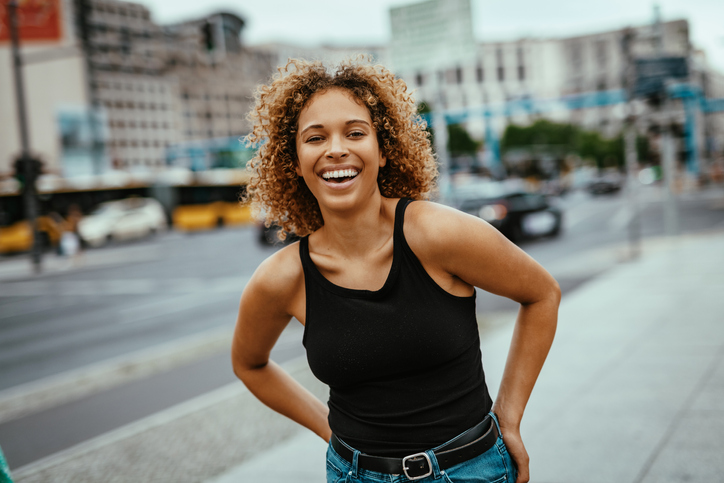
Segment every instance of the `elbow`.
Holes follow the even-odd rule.
[[[543,306],[539,304],[555,307],[557,311],[562,295],[560,285],[551,275],[546,282],[538,284],[534,296],[533,294],[526,300],[520,300],[519,302],[523,307],[536,306]]]
[[[549,290],[549,296],[555,303],[557,308],[560,303],[562,296],[562,292],[559,283],[555,279],[551,277],[551,282]]]
[[[232,369],[237,378],[246,384],[249,376],[256,371],[264,368],[268,365],[268,361],[260,363],[251,363],[247,361],[236,351],[232,349],[231,357]]]

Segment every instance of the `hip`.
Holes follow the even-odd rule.
[[[434,482],[457,483],[493,483],[514,482],[517,476],[516,469],[502,439],[495,414],[491,413],[495,432],[490,439],[490,434],[481,437],[478,441],[488,438],[491,444],[485,444],[482,453],[456,464],[445,463],[449,445],[459,439],[463,434],[440,446],[414,456],[418,461],[422,461],[422,471],[407,475],[407,470],[403,469],[398,473],[379,472],[364,468],[360,461],[364,461],[365,455],[345,445],[351,452],[345,449],[343,457],[330,443],[327,452],[327,462],[326,467],[327,483],[400,483],[414,481],[422,483]]]

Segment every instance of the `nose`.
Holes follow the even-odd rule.
[[[345,145],[344,140],[341,136],[333,136],[330,138],[329,147],[326,156],[329,159],[343,159],[350,155]]]

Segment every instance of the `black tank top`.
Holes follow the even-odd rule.
[[[397,204],[395,216],[393,263],[384,287],[376,291],[349,289],[334,285],[320,273],[310,258],[307,237],[300,239],[300,254],[305,277],[306,299],[306,321],[303,340],[310,368],[317,378],[329,386],[329,423],[333,432],[345,442],[364,453],[383,456],[403,456],[432,448],[450,439],[481,421],[490,410],[492,404],[484,378],[475,310],[475,296],[459,297],[446,292],[429,276],[406,242],[403,231],[404,213],[410,199],[402,199]]]

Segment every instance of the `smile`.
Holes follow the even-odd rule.
[[[321,175],[324,180],[338,182],[340,183],[351,179],[356,177],[359,173],[359,171],[355,169],[341,169],[343,170],[327,171]]]

